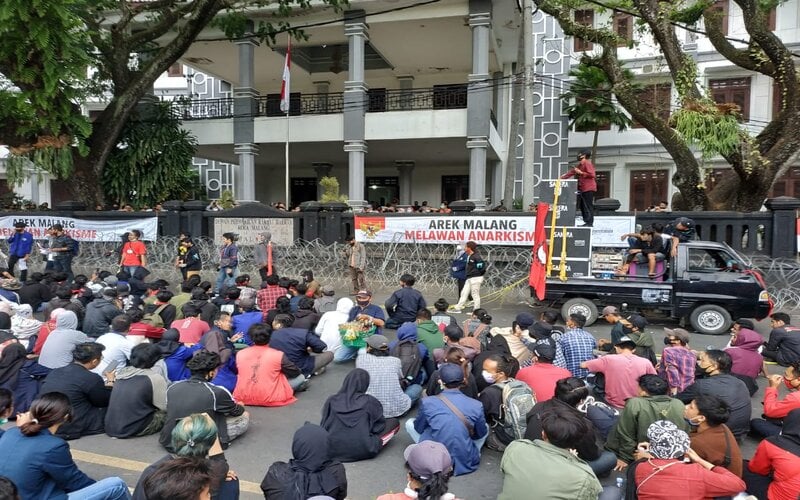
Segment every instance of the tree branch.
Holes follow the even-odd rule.
[[[723,31],[723,25],[721,17],[714,12],[713,9],[707,9],[703,15],[706,34],[714,47],[719,53],[736,65],[745,69],[772,77],[774,75],[775,67],[770,61],[755,59],[751,50],[761,50],[753,45],[748,49],[738,49],[729,41]]]

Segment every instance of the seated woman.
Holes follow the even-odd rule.
[[[206,414],[193,414],[180,420],[172,432],[171,444],[176,453],[166,455],[148,467],[142,472],[133,494],[133,500],[148,500],[143,486],[146,480],[153,475],[161,465],[177,458],[189,458],[194,460],[206,462],[210,468],[212,478],[210,488],[210,492],[212,500],[234,500],[239,498],[239,481],[234,472],[230,470],[220,442],[216,426],[213,420]]]
[[[0,437],[0,455],[15,459],[0,461],[0,475],[9,478],[19,489],[20,497],[27,500],[76,499],[90,498],[100,500],[122,500],[130,498],[126,483],[118,477],[111,477],[99,481],[95,481],[79,470],[72,458],[67,443],[62,439],[54,436],[59,427],[70,418],[72,410],[68,398],[61,393],[49,393],[43,395],[34,401],[29,412],[18,417],[17,423],[18,427],[11,428]]]
[[[9,330],[0,330],[0,387],[7,389],[13,393],[13,398],[18,412],[24,412],[28,410],[33,400],[38,396],[42,382],[50,370],[42,366],[32,359],[28,359],[25,347],[15,339]]]
[[[758,446],[745,471],[745,477],[748,492],[760,498],[768,498],[772,500],[795,500],[800,490],[800,408],[790,412],[784,420],[781,434],[764,439]]]
[[[379,496],[377,500],[398,500],[429,499],[454,500],[455,496],[448,492],[448,483],[453,471],[453,464],[447,448],[441,443],[426,440],[409,446],[404,451],[407,484],[403,493],[386,494]]]
[[[295,432],[292,445],[293,459],[288,462],[275,462],[269,468],[261,484],[261,488],[266,498],[290,498],[307,499],[314,496],[326,496],[339,500],[343,500],[347,495],[347,482],[345,469],[342,464],[331,459],[328,432],[316,425],[307,423]]]
[[[119,438],[126,438],[150,435],[160,431],[166,417],[166,393],[168,382],[161,373],[152,369],[161,356],[161,351],[155,344],[143,343],[133,348],[130,359],[130,365],[117,369],[114,385],[105,417],[105,431],[108,436]]]
[[[366,394],[370,379],[369,373],[362,369],[355,368],[346,376],[339,392],[329,397],[323,408],[320,426],[329,432],[332,453],[331,458],[345,462],[353,462],[372,458],[378,455],[381,450],[398,431],[400,425],[398,420],[394,418],[384,419],[382,404],[373,396]]]
[[[463,349],[456,347],[446,347],[442,364],[448,363],[458,365],[462,367],[465,374],[464,381],[459,389],[463,394],[474,399],[478,399],[478,390],[475,378],[469,369],[469,362],[466,358]],[[442,388],[440,384],[441,377],[438,369],[431,374],[425,393],[429,396],[435,396],[442,392]]]

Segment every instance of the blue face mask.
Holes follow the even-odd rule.
[[[8,419],[6,418],[0,418],[0,425],[3,425],[7,423],[8,421]]]
[[[694,419],[684,417],[685,422],[690,426],[692,427],[696,427],[699,426],[699,423],[696,423],[692,421]]]

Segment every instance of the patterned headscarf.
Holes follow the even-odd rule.
[[[661,459],[677,459],[683,457],[690,446],[690,440],[688,434],[684,431],[678,428],[673,422],[665,420],[660,420],[651,424],[647,430],[647,435],[650,445],[650,452],[653,457]]]

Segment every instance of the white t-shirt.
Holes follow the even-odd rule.
[[[107,333],[99,337],[96,342],[105,346],[100,364],[91,371],[101,376],[112,363],[116,363],[116,368],[121,368],[127,365],[134,344],[124,335],[113,333]]]

